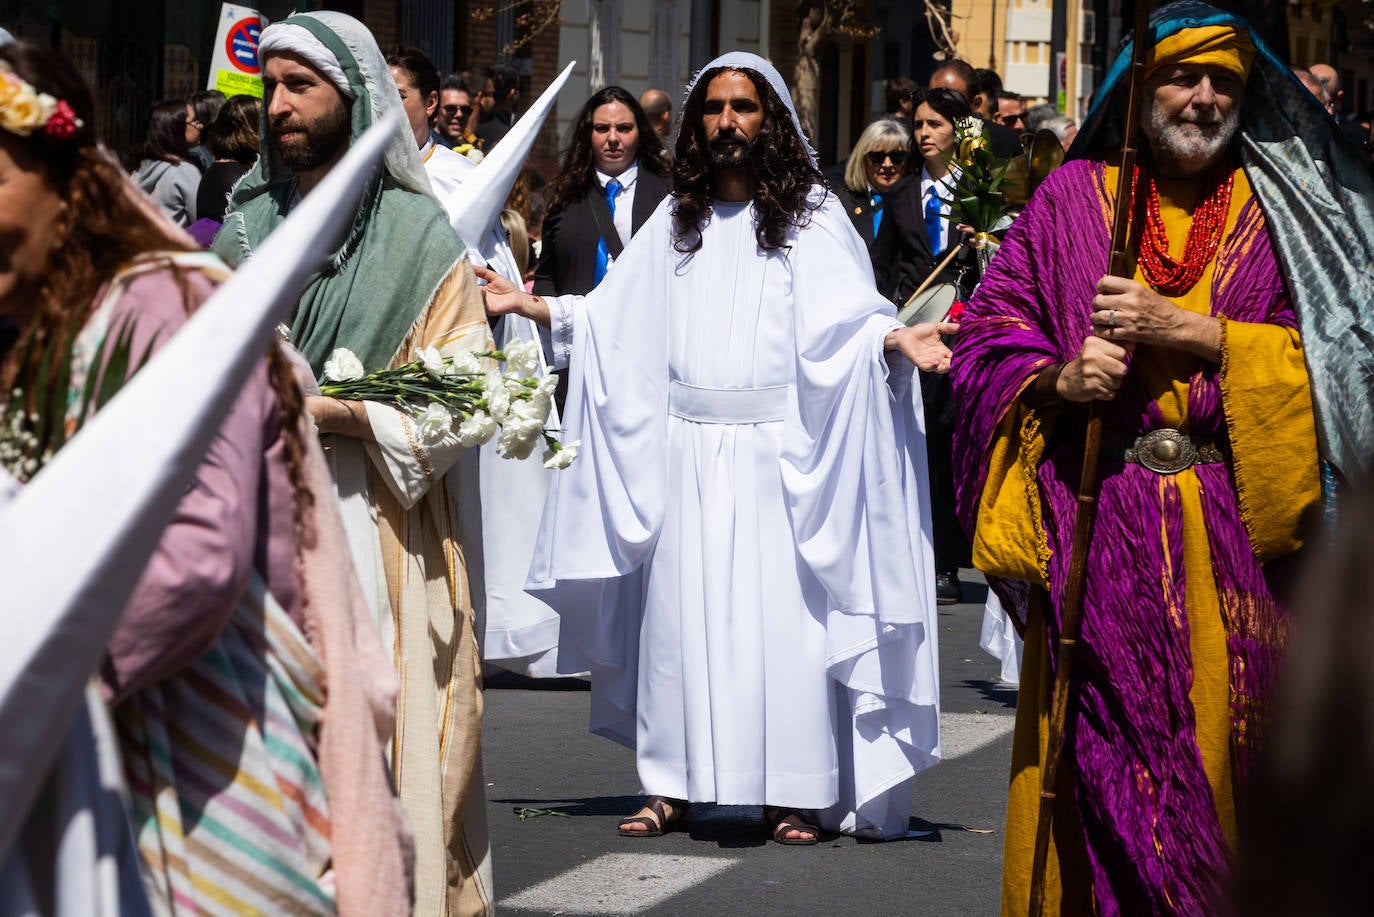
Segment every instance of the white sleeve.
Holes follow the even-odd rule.
[[[551,353],[545,352],[552,370],[562,370],[568,367],[571,359],[574,330],[574,319],[576,312],[582,308],[583,296],[564,295],[543,297],[550,307],[550,323]]]
[[[369,424],[376,441],[366,443],[367,452],[404,510],[410,510],[448,470],[457,458],[462,448],[458,443],[456,432],[452,431],[437,443],[426,445],[421,443],[412,416],[391,406],[376,402],[364,402]]]

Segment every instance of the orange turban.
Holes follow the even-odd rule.
[[[1228,25],[1212,25],[1185,29],[1161,39],[1150,49],[1147,59],[1147,72],[1152,73],[1161,66],[1180,64],[1217,66],[1233,73],[1244,82],[1247,78],[1256,50],[1247,30]]]

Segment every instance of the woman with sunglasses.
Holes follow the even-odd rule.
[[[971,230],[952,222],[949,203],[958,173],[953,161],[956,144],[955,122],[972,115],[967,99],[956,91],[940,88],[914,93],[915,102],[911,145],[913,175],[899,183],[886,204],[891,230],[884,232],[871,252],[880,290],[901,308],[944,259],[952,247],[961,245]],[[937,603],[954,604],[963,600],[957,569],[970,563],[970,548],[955,515],[951,452],[954,417],[946,379],[922,372],[922,390],[926,406],[928,459],[930,469]],[[977,262],[970,248],[954,259],[936,280],[956,284],[956,298],[965,300],[977,281]]]
[[[895,120],[883,119],[871,123],[861,135],[844,168],[843,183],[835,189],[840,201],[844,204],[852,222],[871,254],[883,223],[885,203],[898,183],[906,174],[909,154],[910,132],[905,125]]]
[[[942,88],[914,93],[917,104],[914,113],[911,140],[912,176],[900,182],[885,202],[892,228],[891,234],[871,250],[881,289],[900,308],[943,260],[952,246],[963,244],[965,230],[950,221],[950,199],[958,173],[953,161],[956,144],[955,121],[973,115],[966,99],[958,92]],[[957,258],[938,280],[953,281],[964,271],[964,292],[971,288],[977,277],[969,277],[965,270],[976,267],[975,259]]]

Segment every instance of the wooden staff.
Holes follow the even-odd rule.
[[[1059,769],[1072,687],[1071,675],[1075,651],[1081,628],[1087,558],[1096,516],[1099,485],[1098,470],[1102,422],[1099,401],[1090,404],[1069,571],[1063,599],[1046,757],[1044,765],[1030,888],[1029,917],[1040,917],[1044,911],[1045,878]],[[1137,150],[1138,120],[1144,101],[1146,57],[1150,40],[1149,27],[1150,0],[1136,0],[1134,36],[1127,109],[1112,225],[1110,274],[1128,279],[1134,273],[1130,259],[1132,189]]]
[[[905,303],[904,307],[912,304],[932,283],[961,250],[962,244],[953,247],[944,259],[934,269]]]

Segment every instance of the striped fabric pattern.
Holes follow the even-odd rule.
[[[324,696],[323,666],[298,628],[269,592],[256,571],[219,643],[185,671],[129,699],[114,711],[130,784],[133,823],[149,895],[156,913],[167,915],[321,915],[335,913],[327,807],[314,751]]]

